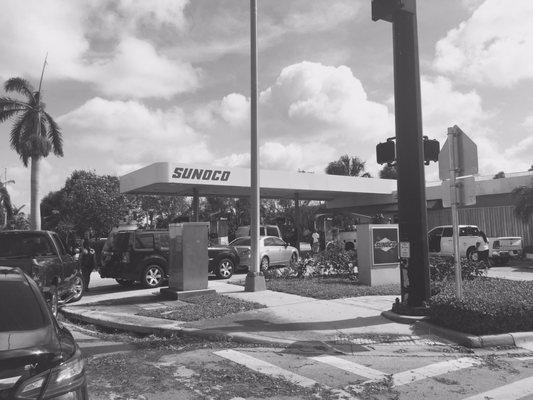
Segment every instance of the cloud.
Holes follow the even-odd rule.
[[[48,65],[45,79],[56,80],[74,80],[92,84],[104,94],[122,97],[144,98],[155,97],[169,98],[173,95],[197,89],[201,73],[188,62],[165,55],[165,46],[157,41],[161,33],[171,28],[177,31],[185,29],[186,23],[184,9],[188,2],[184,0],[163,0],[153,3],[140,0],[101,0],[83,3],[60,0],[31,0],[23,2],[9,0],[2,3],[2,12],[0,16],[0,36],[5,39],[0,42],[0,51],[3,60],[0,66],[0,76],[26,75],[38,79],[44,57],[48,53]]]
[[[457,76],[471,83],[488,84],[498,87],[510,87],[523,80],[533,80],[533,72],[531,68],[533,49],[533,3],[529,0],[516,0],[511,3],[504,0],[485,0],[473,13],[469,19],[447,33],[446,37],[440,40],[436,45],[436,56],[434,62],[434,68],[441,73]]]
[[[223,98],[220,104],[219,112],[223,120],[227,122],[230,126],[238,126],[243,124],[249,122],[250,118],[250,100],[241,94],[235,93],[231,93]]]
[[[176,107],[165,111],[160,109],[153,110],[135,101],[111,101],[100,98],[93,98],[78,108],[58,118],[64,132],[65,148],[69,147],[69,153],[88,155],[92,153],[100,155],[102,164],[115,171],[124,171],[124,166],[146,165],[158,161],[203,162],[213,159],[203,136],[186,123],[183,110]]]

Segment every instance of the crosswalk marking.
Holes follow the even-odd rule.
[[[340,369],[363,377],[372,380],[379,380],[385,378],[386,374],[380,371],[337,357],[331,356],[321,356],[317,357],[312,357],[311,359]]]
[[[522,398],[528,395],[533,394],[533,376],[525,379],[520,380],[507,385],[502,386],[492,390],[469,397],[463,400],[484,400],[488,399],[495,400],[514,400]]]
[[[319,384],[317,381],[297,374],[251,356],[234,350],[230,349],[214,352],[216,355],[247,367],[253,370],[266,375],[283,378],[295,384],[306,388],[310,388],[318,385],[331,390],[335,393],[338,394],[341,399],[352,400],[358,400],[358,398],[353,396],[347,392],[342,390],[329,388],[328,386]]]
[[[464,358],[431,364],[420,368],[398,373],[392,375],[393,386],[400,386],[417,381],[451,372],[462,369],[471,367],[475,365],[479,365],[481,362],[475,358],[465,357]]]

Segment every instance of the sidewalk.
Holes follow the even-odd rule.
[[[92,324],[134,332],[163,334],[182,333],[214,338],[226,338],[238,341],[275,345],[292,345],[298,343],[321,342],[321,343],[358,345],[371,344],[407,344],[423,341],[432,344],[441,344],[447,342],[430,334],[431,328],[420,329],[416,326],[394,322],[383,317],[380,313],[389,310],[396,296],[370,296],[329,300],[321,300],[273,291],[245,292],[242,286],[231,284],[226,281],[210,280],[208,287],[216,290],[220,294],[262,304],[267,307],[222,317],[191,322],[175,321],[135,315],[141,310],[160,308],[173,303],[162,298],[157,290],[150,289],[125,291],[87,296],[77,303],[64,307],[61,312],[70,318],[78,319]],[[97,304],[103,301],[107,303]]]

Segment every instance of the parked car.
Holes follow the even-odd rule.
[[[261,262],[260,268],[265,271],[269,266],[280,265],[288,266],[297,262],[299,257],[298,250],[294,247],[290,246],[283,240],[276,236],[265,236],[259,238],[260,264]],[[249,268],[251,264],[251,239],[249,236],[235,239],[228,245],[235,247],[239,255],[241,268],[245,267]]]
[[[99,270],[101,278],[115,278],[120,285],[130,286],[137,282],[148,288],[160,287],[168,277],[169,243],[169,232],[165,230],[128,230],[115,232],[109,236],[102,250],[102,264]],[[235,269],[239,264],[239,257],[235,249],[228,246],[220,245],[208,247],[209,264],[207,270],[220,278],[227,278],[231,277]]]
[[[260,236],[275,236],[279,238],[283,238],[282,237],[280,229],[277,225],[260,225]],[[244,226],[239,226],[236,231],[235,238],[246,237],[250,237],[250,228],[249,224]]]
[[[478,227],[474,225],[459,225],[459,252],[461,257],[466,257],[471,260],[478,261],[480,253],[479,250],[485,247],[485,241]],[[428,234],[428,245],[430,254],[448,255],[453,256],[454,252],[453,237],[453,229],[452,225],[448,225],[444,226],[439,226],[430,230]]]
[[[510,258],[517,259],[522,257],[523,252],[522,237],[498,237],[496,238],[489,238],[491,252],[493,257],[496,257],[509,260]]]
[[[67,252],[63,243],[56,233],[49,231],[15,231],[0,231],[0,265],[18,267],[35,280],[55,313],[57,306],[66,303],[80,300],[85,292],[79,263]]]
[[[88,400],[84,362],[80,350],[69,330],[59,324],[49,309],[38,285],[21,268],[0,266],[0,400],[57,399]]]

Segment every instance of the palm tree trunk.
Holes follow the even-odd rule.
[[[41,228],[40,198],[39,176],[40,170],[40,157],[34,155],[31,159],[31,207],[30,224],[32,230],[40,230]]]

